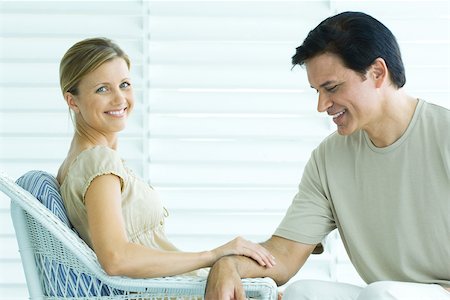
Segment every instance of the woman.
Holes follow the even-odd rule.
[[[95,252],[104,270],[110,275],[119,275],[138,278],[169,276],[188,272],[210,266],[222,256],[235,254],[249,256],[263,266],[270,267],[274,265],[274,259],[265,248],[239,237],[224,245],[209,251],[192,253],[180,252],[166,237],[164,231],[165,210],[155,191],[127,169],[116,150],[118,142],[118,133],[125,128],[127,119],[134,107],[133,91],[129,73],[130,63],[128,56],[111,40],[103,38],[84,39],[74,45],[65,53],[60,65],[60,83],[63,95],[74,120],[76,130],[67,156],[60,168],[57,176],[70,221],[83,239]]]

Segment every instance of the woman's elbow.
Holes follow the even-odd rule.
[[[104,254],[100,257],[98,257],[101,266],[108,276],[126,276],[127,274],[123,257],[118,253],[116,252],[109,252],[111,253]]]

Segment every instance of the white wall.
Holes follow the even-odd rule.
[[[343,10],[361,10],[373,15],[390,27],[400,43],[407,71],[407,89],[411,94],[450,108],[450,5],[448,1],[275,1],[20,1],[0,1],[0,169],[15,178],[31,169],[42,169],[55,173],[67,150],[72,133],[70,120],[58,86],[58,62],[67,48],[80,39],[93,36],[107,36],[117,41],[131,56],[137,107],[129,127],[121,136],[120,151],[136,173],[149,180],[160,193],[171,214],[167,222],[168,236],[183,250],[197,250],[211,248],[239,234],[256,241],[265,240],[275,229],[294,194],[310,152],[334,127],[327,117],[315,112],[316,95],[309,87],[304,70],[298,67],[291,71],[290,58],[309,30],[325,17]],[[0,299],[26,299],[27,293],[9,211],[9,201],[2,195],[0,204]],[[326,254],[314,256],[297,278],[317,278],[362,283],[349,262],[337,236],[331,235]]]

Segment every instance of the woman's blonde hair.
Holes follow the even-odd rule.
[[[105,62],[117,57],[123,58],[127,64],[128,68],[130,68],[130,61],[127,55],[119,46],[109,39],[100,37],[98,38],[89,38],[76,43],[66,52],[61,61],[59,70],[61,90],[63,94],[67,92],[77,95],[78,93],[78,86],[83,76],[93,71]]]

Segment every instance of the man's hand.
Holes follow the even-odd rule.
[[[239,274],[236,265],[233,261],[233,257],[224,257],[215,263],[211,269],[209,274],[207,283],[205,296],[205,300],[245,300],[246,298],[245,294]]]
[[[205,296],[205,300],[242,300],[246,299],[244,290],[240,278],[270,277],[279,285],[285,284],[300,268],[314,249],[316,245],[309,245],[300,243],[277,236],[273,236],[261,245],[276,257],[276,264],[271,266],[262,266],[250,258],[242,255],[236,256],[227,256],[223,257],[216,262],[211,269],[208,278]]]

